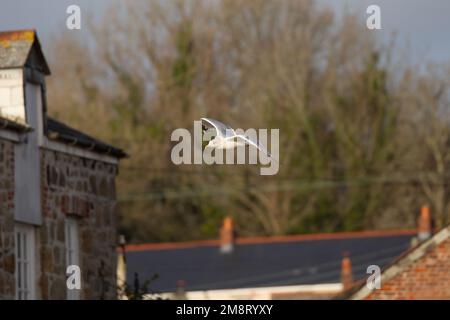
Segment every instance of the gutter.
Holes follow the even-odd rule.
[[[20,133],[24,133],[32,131],[34,129],[29,126],[22,124],[16,122],[5,118],[1,118],[0,116],[0,129],[9,129]]]
[[[103,154],[110,155],[114,156],[118,158],[124,158],[129,156],[126,153],[119,149],[110,146],[97,143],[93,142],[88,142],[81,139],[78,139],[72,136],[52,131],[48,133],[48,138],[52,140],[58,140],[66,143],[73,146],[77,146],[81,147],[90,151],[95,151]]]

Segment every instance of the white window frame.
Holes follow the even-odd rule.
[[[15,269],[16,295],[16,299],[21,300],[32,300],[36,299],[36,249],[35,230],[34,226],[22,224],[17,224],[15,227],[15,260],[16,264]]]
[[[79,266],[80,255],[79,248],[79,238],[78,223],[77,219],[72,218],[68,217],[65,221],[65,238],[66,260],[66,267],[71,265],[75,265]],[[67,300],[80,300],[80,291],[82,290],[76,289],[71,289],[67,288]]]

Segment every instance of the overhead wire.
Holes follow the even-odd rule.
[[[395,184],[411,184],[426,181],[431,184],[440,185],[445,185],[448,183],[444,179],[439,182],[426,176],[433,173],[427,172],[419,172],[414,175],[394,174],[379,176],[364,176],[343,180],[326,180],[282,179],[264,184],[254,185],[247,185],[239,187],[235,186],[213,186],[209,185],[203,188],[164,188],[144,192],[130,193],[119,195],[118,201],[122,202],[131,201],[139,201],[165,199],[175,199],[218,196],[231,195],[236,192],[250,193],[253,192],[285,192],[295,190],[302,191],[335,188],[364,187],[377,184],[384,184],[388,185]],[[442,175],[438,178],[444,178],[448,175]]]
[[[298,268],[293,267],[282,271],[246,277],[242,277],[234,279],[202,284],[190,287],[189,290],[193,290],[206,287],[206,286],[215,287],[226,286],[231,284],[235,284],[261,281],[284,276],[297,277],[299,283],[310,281],[315,279],[332,275],[335,272],[340,272],[341,259],[330,261],[316,265],[306,267]],[[352,264],[361,264],[366,261],[373,260],[382,256],[384,257],[387,253],[395,252],[408,249],[403,244],[398,246],[392,247],[380,251],[368,253],[356,256],[352,256]],[[390,256],[377,261],[378,263],[390,262],[385,260],[391,260],[395,258],[395,256]],[[329,267],[338,267],[324,273],[318,273],[318,269],[325,269]],[[304,277],[300,277],[302,273],[310,273],[311,270],[315,270],[314,274],[311,274]],[[287,278],[279,281],[271,282],[271,285],[278,282],[287,281]],[[358,271],[360,267],[356,267],[353,271]]]

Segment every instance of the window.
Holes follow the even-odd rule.
[[[66,219],[65,228],[66,253],[66,262],[67,266],[74,265],[79,266],[79,244],[78,229],[77,220],[72,218]],[[67,300],[78,300],[80,297],[80,289],[71,289],[67,288]]]
[[[16,252],[16,298],[20,300],[28,300],[35,299],[35,240],[34,227],[23,225],[17,225],[15,229],[15,239],[16,243],[15,248]]]

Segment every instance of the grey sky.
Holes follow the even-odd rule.
[[[366,11],[367,5],[376,4],[380,6],[381,10],[382,30],[370,31],[362,27],[361,32],[376,32],[382,39],[386,39],[395,31],[399,46],[408,50],[414,62],[419,62],[425,59],[437,61],[450,61],[450,20],[448,16],[450,9],[450,1],[446,0],[323,0],[316,0],[321,5],[325,5],[330,7],[339,14],[345,10],[361,13],[361,18],[365,20],[367,16]],[[70,32],[78,32],[80,36],[89,31],[85,28],[79,31],[70,31],[65,28],[66,8],[71,4],[78,4],[82,11],[82,17],[86,15],[93,15],[97,20],[101,17],[109,6],[113,5],[120,0],[0,0],[0,30],[31,28],[37,29],[45,47],[48,40],[52,34]]]

